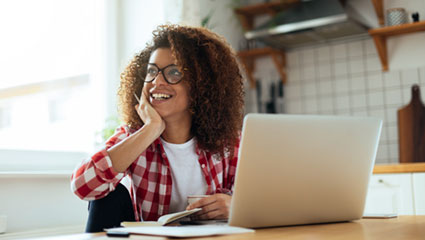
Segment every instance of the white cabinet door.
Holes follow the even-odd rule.
[[[374,174],[370,181],[364,214],[373,214],[396,213],[400,215],[414,215],[415,213],[413,205],[412,182],[412,174],[408,173],[404,174]]]
[[[425,215],[425,173],[413,173],[413,187],[414,195],[415,213],[418,215]]]

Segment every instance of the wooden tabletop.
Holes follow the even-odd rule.
[[[421,162],[417,163],[409,163],[391,164],[385,165],[381,164],[377,164],[374,166],[373,173],[376,174],[398,173],[404,173],[421,172],[425,172],[425,162]]]
[[[302,239],[315,239],[313,240],[330,239],[358,240],[365,239],[407,239],[411,240],[420,239],[425,239],[425,215],[420,216],[399,216],[398,218],[386,219],[366,219],[350,222],[327,224],[322,224],[299,226],[271,228],[257,229],[255,233],[251,233],[220,236],[196,238],[189,238],[192,240],[198,239],[207,240],[219,240],[223,239],[238,240],[246,239],[249,240],[289,239],[293,240]],[[80,234],[64,236],[59,236],[46,239],[70,240],[107,239],[104,233],[98,233],[94,234]],[[130,238],[111,238],[114,239],[153,239],[157,240],[164,239],[169,239],[164,237],[159,237],[136,235],[131,235]]]

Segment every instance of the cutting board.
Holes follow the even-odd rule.
[[[413,85],[411,90],[412,94],[412,98],[409,104],[403,107],[398,110],[398,120],[399,142],[399,151],[400,163],[425,162],[425,107],[421,99],[420,89],[418,85]]]

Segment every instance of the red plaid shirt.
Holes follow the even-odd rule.
[[[130,192],[132,199],[136,220],[156,221],[162,215],[169,213],[169,209],[172,187],[172,180],[170,166],[162,144],[159,138],[154,141],[130,166],[125,173],[118,173],[113,169],[111,160],[106,150],[127,137],[135,131],[126,126],[122,126],[116,130],[114,134],[106,143],[106,147],[81,163],[75,170],[71,178],[71,187],[74,193],[83,200],[93,200],[105,197],[109,192],[113,191],[122,178],[129,175],[132,182]],[[223,193],[232,194],[237,162],[239,143],[234,149],[233,159],[229,159],[229,153],[223,159],[217,154],[212,154],[206,151],[203,151],[196,147],[196,152],[199,157],[199,162],[208,187],[206,194]]]

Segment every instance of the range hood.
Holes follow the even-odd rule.
[[[367,28],[361,23],[353,18],[357,13],[348,16],[349,9],[345,8],[339,0],[312,0],[308,1],[304,0],[285,10],[277,14],[270,20],[256,29],[245,33],[245,37],[249,40],[254,39],[258,40],[276,48],[285,49],[320,43],[349,38],[367,37]]]

